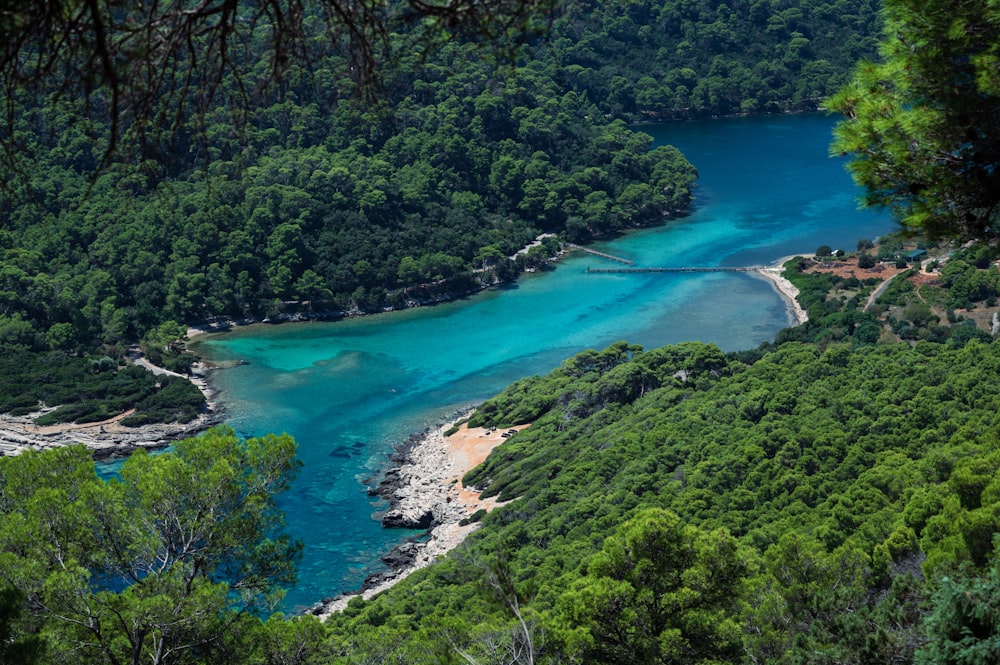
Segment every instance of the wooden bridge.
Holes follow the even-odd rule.
[[[612,255],[571,243],[566,243],[567,247],[585,252],[597,256],[607,259],[625,264],[630,266],[634,266],[634,261],[629,259]]]
[[[625,264],[630,267],[616,268],[587,268],[586,272],[595,274],[600,273],[696,273],[719,272],[760,272],[769,269],[763,266],[724,267],[718,266],[696,267],[636,267],[633,260],[609,254],[571,243],[566,243],[567,247],[585,252],[603,258]]]
[[[768,269],[762,266],[726,267],[714,266],[716,267],[640,267],[597,269],[587,268],[587,273],[693,273],[716,272],[760,272]]]

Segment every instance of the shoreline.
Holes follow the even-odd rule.
[[[754,271],[768,281],[785,303],[789,318],[792,322],[789,327],[795,327],[806,323],[809,319],[808,314],[798,301],[799,290],[784,276],[784,264],[788,261],[804,254],[794,254],[777,259],[770,266]]]
[[[370,576],[359,590],[321,601],[305,611],[324,618],[345,608],[350,599],[358,596],[369,599],[454,549],[479,526],[479,522],[463,525],[458,524],[480,509],[492,510],[496,499],[480,500],[478,491],[462,487],[461,477],[483,461],[494,448],[506,440],[501,431],[480,429],[470,430],[464,422],[470,410],[451,422],[410,441],[409,446],[389,460],[397,465],[385,474],[395,479],[389,488],[381,492],[392,504],[382,521],[386,527],[428,528],[426,539],[407,541],[382,558],[390,569]],[[30,447],[40,449],[77,444],[86,445],[98,460],[124,456],[139,448],[163,448],[180,439],[196,435],[223,420],[223,409],[208,376],[215,368],[199,361],[191,375],[179,375],[193,382],[206,397],[206,410],[196,420],[186,424],[175,423],[126,428],[116,424],[126,413],[102,423],[70,424],[42,428],[33,425],[31,417],[15,418],[0,413],[0,455],[13,454]],[[187,339],[207,334],[231,331],[234,327],[291,322],[335,320],[379,313],[333,313],[290,314],[278,320],[217,319],[187,328]],[[799,254],[780,258],[756,272],[769,282],[786,304],[791,326],[802,325],[809,316],[797,301],[798,289],[783,276],[783,264]],[[137,354],[130,354],[130,360],[158,374],[176,374],[163,368],[156,367]],[[460,423],[458,430],[448,438],[443,434]],[[413,306],[437,304],[433,302]],[[510,430],[524,429],[525,425]]]
[[[151,450],[164,448],[179,440],[193,437],[222,422],[222,416],[214,411],[207,411],[194,420],[187,423],[165,423],[128,427],[121,425],[117,422],[132,412],[128,411],[106,421],[79,424],[69,423],[41,427],[34,424],[33,418],[41,414],[36,413],[31,416],[12,416],[0,413],[0,456],[13,456],[30,449],[39,451],[76,445],[82,445],[88,448],[96,461],[124,457],[141,448]]]
[[[366,310],[356,307],[342,310],[300,311],[281,313],[274,317],[237,319],[223,316],[214,317],[206,321],[188,326],[185,336],[188,340],[201,335],[228,332],[235,328],[264,324],[273,325],[301,322],[332,322],[448,303],[477,294],[505,283],[494,275],[489,281],[479,279],[475,288],[452,291],[444,290],[423,298],[408,297],[404,304]],[[545,239],[556,236],[552,233],[543,233],[506,259],[514,262],[520,256],[525,255],[533,248],[542,244]],[[402,292],[439,288],[444,282],[421,284],[403,288]],[[562,245],[559,251],[546,259],[545,264],[554,265],[568,251]],[[536,272],[538,267],[520,269],[513,281],[517,280],[522,274]],[[472,276],[488,274],[489,270],[472,270]],[[312,306],[309,300],[285,304]]]
[[[495,497],[480,500],[480,491],[462,486],[462,477],[485,460],[492,450],[505,441],[509,432],[528,428],[530,423],[502,430],[467,427],[467,413],[455,420],[432,430],[413,442],[400,456],[400,464],[386,473],[382,494],[390,498],[391,505],[382,521],[384,525],[396,515],[417,523],[430,518],[427,540],[412,540],[402,544],[382,559],[391,567],[387,571],[369,576],[360,590],[342,594],[332,599],[323,601],[306,611],[323,619],[335,612],[342,611],[353,598],[360,597],[367,600],[388,589],[414,572],[426,567],[461,544],[469,534],[479,528],[480,522],[459,524],[478,510],[490,511],[498,505]],[[444,434],[452,429],[456,429],[449,437]]]
[[[82,444],[89,449],[95,459],[102,460],[124,457],[141,448],[152,450],[164,448],[177,441],[197,435],[224,421],[224,411],[208,378],[211,368],[200,362],[194,364],[190,375],[179,374],[154,365],[133,350],[129,355],[129,362],[143,367],[154,374],[176,376],[188,380],[200,390],[206,400],[204,408],[197,418],[187,423],[158,423],[129,428],[118,423],[134,410],[129,410],[104,421],[85,423],[62,423],[45,426],[35,425],[34,419],[56,408],[49,406],[27,416],[12,416],[6,413],[0,414],[0,456],[16,455],[28,449],[44,450]]]
[[[388,471],[377,492],[390,499],[391,504],[382,519],[383,525],[413,528],[429,528],[426,541],[412,540],[404,543],[382,558],[391,569],[370,576],[358,591],[344,593],[330,600],[321,601],[306,611],[323,619],[346,608],[349,602],[357,597],[367,600],[390,588],[414,572],[428,566],[461,544],[467,535],[479,527],[479,522],[461,525],[461,521],[480,509],[491,510],[496,506],[495,497],[480,501],[478,491],[463,487],[461,479],[466,473],[482,463],[493,449],[505,441],[508,432],[531,426],[523,425],[501,431],[480,428],[470,429],[466,421],[471,411],[453,421],[408,442],[396,458],[401,463]],[[797,301],[798,289],[783,276],[783,264],[799,255],[791,255],[779,259],[756,272],[768,281],[785,302],[793,326],[805,323],[809,316]],[[446,437],[444,433],[456,427],[457,431]]]
[[[227,333],[239,328],[264,325],[281,325],[289,323],[332,322],[442,304],[471,296],[499,285],[499,283],[483,284],[479,289],[423,301],[411,300],[405,306],[389,307],[376,311],[325,311],[284,313],[272,318],[246,318],[240,319],[219,317],[187,326],[184,339],[190,340],[203,335]],[[789,328],[808,322],[808,315],[797,301],[798,289],[789,281],[783,277],[784,263],[798,256],[809,256],[805,253],[788,255],[775,260],[769,266],[758,268],[754,272],[770,282],[777,293],[786,303],[791,323]],[[548,264],[554,266],[569,250],[564,247],[559,253],[548,260]],[[519,251],[518,255],[541,241],[537,240]]]

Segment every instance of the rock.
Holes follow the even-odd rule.
[[[419,544],[412,542],[406,542],[381,557],[381,560],[392,569],[396,570],[408,567],[415,561],[421,548]]]
[[[365,578],[359,591],[363,592],[375,589],[396,579],[399,573],[395,570],[390,570],[370,574]]]
[[[16,454],[27,448],[43,450],[71,445],[83,445],[90,449],[95,459],[103,459],[127,456],[139,448],[154,449],[166,447],[177,440],[194,436],[222,420],[219,412],[206,412],[190,423],[155,424],[136,427],[124,427],[117,423],[106,424],[70,425],[42,428],[34,425],[33,418],[36,414],[24,417],[14,417],[0,413],[0,452],[5,455]]]
[[[405,512],[399,509],[394,509],[385,513],[381,520],[382,526],[388,528],[427,529],[432,526],[434,519],[433,513],[429,508],[420,512]]]

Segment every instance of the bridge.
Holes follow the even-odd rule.
[[[727,267],[715,266],[713,267],[640,267],[618,268],[601,269],[587,268],[587,273],[695,273],[718,272],[760,272],[768,269],[762,266]]]
[[[630,266],[634,266],[634,261],[626,258],[616,256],[571,243],[566,243],[567,247],[588,253],[596,256],[625,264]]]
[[[719,272],[760,272],[770,269],[763,266],[724,267],[720,266],[693,267],[689,266],[681,267],[636,267],[633,260],[609,254],[571,243],[566,243],[567,247],[585,252],[603,258],[622,263],[628,266],[620,268],[587,268],[586,272],[590,274],[613,273],[698,273]]]

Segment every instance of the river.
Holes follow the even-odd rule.
[[[296,437],[305,469],[282,501],[290,532],[306,544],[298,586],[289,592],[285,609],[292,611],[359,586],[368,573],[381,569],[380,556],[413,532],[383,529],[372,516],[384,507],[367,495],[367,487],[386,464],[388,451],[412,432],[439,423],[459,409],[486,399],[519,377],[547,372],[573,353],[623,340],[651,347],[693,339],[716,343],[725,351],[756,347],[789,323],[786,305],[766,280],[746,273],[658,274],[586,274],[586,267],[614,267],[598,257],[577,252],[560,261],[554,270],[524,276],[514,285],[442,305],[337,322],[250,327],[197,340],[196,351],[212,360],[242,360],[245,364],[213,374],[230,422],[242,436],[284,431]],[[629,257],[642,266],[731,266],[767,264],[782,256],[813,251],[820,245],[853,250],[859,238],[873,238],[893,229],[888,217],[856,208],[858,193],[840,161],[826,156],[833,120],[822,114],[703,121],[643,127],[657,142],[676,145],[701,172],[693,213],[661,227],[636,231],[594,248]]]

